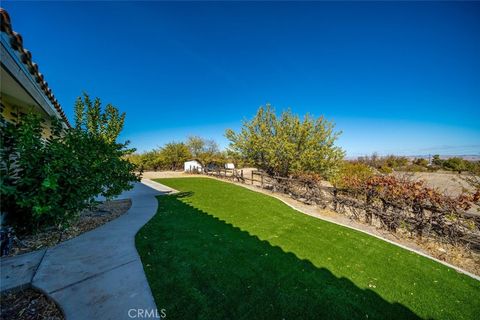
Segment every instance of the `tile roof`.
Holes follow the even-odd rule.
[[[31,74],[57,111],[65,122],[68,127],[72,127],[71,126],[62,108],[52,92],[44,78],[43,74],[39,72],[38,65],[32,61],[32,54],[27,50],[23,46],[23,40],[21,35],[13,30],[11,23],[10,18],[6,10],[0,7],[0,27],[1,31],[7,33],[10,37],[10,43],[11,47],[19,53],[22,63],[24,63],[28,70]]]

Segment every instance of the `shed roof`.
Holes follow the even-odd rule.
[[[203,165],[202,161],[201,161],[198,159],[189,159],[184,162],[186,162],[195,161],[201,164],[202,165]]]

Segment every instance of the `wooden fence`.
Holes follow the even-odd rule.
[[[345,215],[352,219],[394,232],[402,231],[418,237],[434,237],[440,240],[458,244],[458,243],[467,244],[473,249],[480,250],[480,215],[457,210],[453,212],[430,205],[424,204],[420,205],[416,204],[407,205],[384,198],[377,194],[364,194],[344,189],[335,188],[325,182],[270,176],[263,172],[255,170],[246,175],[242,169],[218,169],[216,170],[204,170],[204,174],[252,185],[272,191],[285,194],[301,202],[332,210]]]

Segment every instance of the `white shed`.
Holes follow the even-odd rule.
[[[199,160],[190,160],[185,162],[184,163],[184,171],[187,172],[197,171],[195,172],[202,171],[203,167]]]
[[[225,165],[225,169],[235,169],[235,167],[234,163],[226,163]]]

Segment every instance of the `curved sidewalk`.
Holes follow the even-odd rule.
[[[98,228],[49,249],[35,252],[37,262],[32,265],[23,275],[29,281],[22,285],[30,283],[35,287],[45,292],[57,302],[62,309],[67,320],[83,319],[130,319],[129,310],[132,316],[139,314],[137,310],[155,310],[156,306],[142,266],[140,258],[135,247],[135,236],[138,230],[153,217],[157,210],[158,203],[155,196],[175,191],[152,181],[144,181],[135,184],[133,189],[122,194],[119,198],[130,198],[133,206],[122,216]],[[2,269],[17,266],[22,266],[19,259],[23,256],[18,256],[2,261]]]

